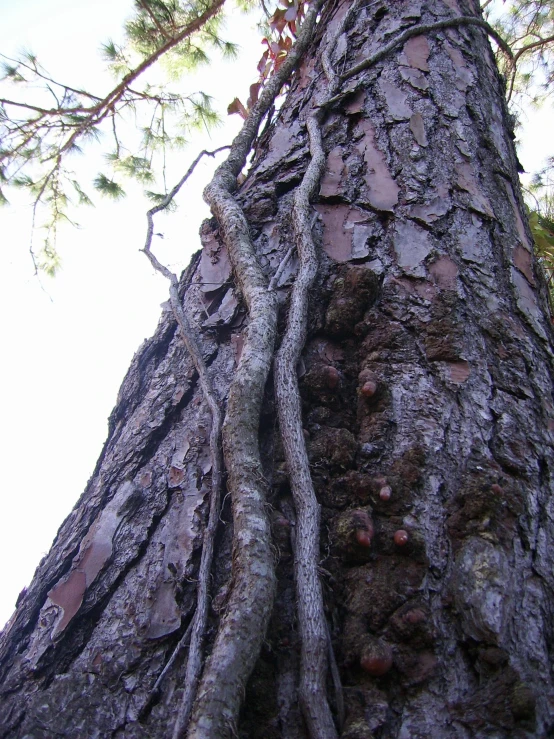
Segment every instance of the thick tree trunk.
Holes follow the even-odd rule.
[[[416,35],[369,70],[343,83],[351,92],[330,109],[322,125],[327,162],[312,226],[321,259],[309,311],[309,336],[299,368],[304,426],[314,488],[321,507],[321,579],[328,625],[343,687],[345,722],[340,726],[339,696],[329,679],[329,701],[343,739],[379,737],[544,737],[554,730],[554,692],[550,665],[553,640],[554,572],[552,334],[544,286],[535,266],[517,182],[517,164],[506,120],[503,92],[485,32],[468,25]],[[110,424],[109,437],[87,489],[64,524],[0,640],[0,737],[160,737],[170,735],[181,698],[186,649],[175,659],[154,696],[151,691],[194,614],[197,570],[210,489],[209,412],[170,313],[164,314],[155,336],[139,350],[125,379]],[[238,729],[240,737],[306,737],[298,701],[300,650],[293,571],[295,517],[269,380],[260,426],[260,445],[273,525],[273,545],[277,562],[277,595],[269,630],[247,689]],[[349,5],[331,2],[324,10],[316,35],[277,119],[257,143],[256,157],[239,195],[263,271],[270,280],[293,241],[291,221],[292,197],[309,162],[305,117],[327,92],[319,54]],[[215,223],[202,229],[203,249],[180,280],[185,307],[201,327],[205,357],[221,399],[226,398],[249,322]],[[333,62],[338,73],[367,58],[405,28],[478,12],[469,0],[406,2],[362,6],[336,44]],[[227,603],[231,570],[232,521],[227,501],[218,534],[208,640],[211,645]],[[278,289],[284,319],[297,264],[294,256],[281,274]]]

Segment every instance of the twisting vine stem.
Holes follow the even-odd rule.
[[[177,276],[161,263],[151,251],[154,214],[167,207],[192,173],[203,156],[213,156],[229,147],[225,146],[213,151],[201,151],[182,178],[160,203],[147,212],[148,225],[146,241],[143,250],[155,269],[166,277],[170,282],[170,305],[181,334],[181,338],[192,359],[199,377],[200,385],[210,409],[212,419],[210,435],[210,449],[212,464],[211,493],[207,526],[204,532],[201,558],[198,576],[197,601],[196,609],[190,627],[190,644],[186,669],[184,691],[174,730],[174,736],[178,736],[189,717],[195,697],[202,667],[203,645],[208,615],[209,584],[213,558],[214,543],[219,517],[223,471],[221,442],[222,414],[212,381],[202,355],[201,347],[186,315],[179,296]],[[176,652],[181,648],[185,638],[179,642]],[[153,690],[160,688],[158,680]]]
[[[294,550],[294,562],[301,650],[300,701],[310,737],[314,739],[335,739],[337,733],[326,696],[327,655],[330,638],[324,610],[322,591],[318,571],[319,551],[320,510],[313,486],[302,426],[301,405],[296,369],[307,335],[309,294],[318,270],[318,259],[312,235],[312,210],[310,202],[318,192],[326,161],[322,140],[321,125],[325,115],[324,108],[318,107],[308,115],[306,125],[308,134],[311,159],[300,185],[295,191],[292,218],[296,244],[300,262],[299,270],[292,289],[285,333],[275,360],[275,380],[279,423],[291,488],[297,516]],[[358,4],[354,3],[325,44],[321,62],[328,82],[327,95],[332,97],[338,90],[342,79],[334,72],[331,53]],[[336,687],[338,696],[342,695],[339,681]]]
[[[502,51],[508,58],[513,65],[514,61],[514,55],[508,44],[496,30],[488,23],[482,19],[471,16],[460,16],[455,18],[447,19],[433,23],[416,25],[405,30],[366,59],[350,68],[340,75],[341,83],[372,67],[412,37],[423,34],[461,26],[476,26],[483,29],[499,46]],[[358,80],[355,85],[347,90],[339,92],[321,103],[320,107],[327,108],[341,101],[344,97],[357,91],[363,84],[363,80]]]
[[[244,213],[232,195],[237,186],[237,177],[244,166],[261,122],[280,90],[299,62],[312,36],[321,2],[316,1],[307,13],[295,45],[278,71],[269,81],[233,143],[227,159],[218,169],[203,194],[218,221],[221,234],[226,245],[237,282],[248,308],[249,320],[245,342],[230,390],[226,417],[223,426],[223,445],[233,512],[234,535],[232,584],[227,609],[221,621],[211,655],[206,664],[188,730],[189,739],[209,739],[229,736],[234,730],[245,686],[259,653],[273,605],[276,579],[274,557],[266,505],[267,485],[263,475],[258,440],[259,421],[263,394],[273,355],[277,321],[277,301],[275,293],[267,290],[267,281],[257,260]]]

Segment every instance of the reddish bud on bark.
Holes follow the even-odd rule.
[[[495,495],[499,495],[503,493],[503,491],[502,487],[498,484],[497,485],[496,483],[491,485],[491,490]]]
[[[373,676],[379,677],[385,674],[391,669],[393,662],[392,650],[388,644],[376,640],[363,650],[360,660],[361,667],[368,673]]]
[[[420,609],[413,609],[404,614],[403,619],[406,623],[414,625],[425,621],[427,617],[424,611]]]
[[[332,366],[328,366],[327,369],[326,376],[327,386],[331,389],[337,388],[340,382],[340,374],[336,368]]]
[[[367,381],[361,386],[360,392],[363,397],[369,398],[374,396],[377,390],[377,384],[373,381]]]
[[[365,529],[358,529],[356,532],[356,538],[359,545],[368,548],[371,546],[371,537],[369,532]]]
[[[380,489],[379,496],[382,501],[389,501],[391,497],[392,493],[391,487],[387,485],[385,485]]]
[[[394,533],[394,541],[397,546],[403,546],[408,543],[409,537],[408,532],[404,530],[400,529]]]

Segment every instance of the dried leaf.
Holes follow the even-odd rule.
[[[240,115],[244,119],[246,119],[248,115],[248,111],[239,99],[236,97],[228,107],[227,110],[228,116],[236,113]]]
[[[249,92],[249,97],[247,101],[247,106],[250,110],[257,101],[259,96],[259,92],[261,87],[261,82],[257,82],[250,85]]]

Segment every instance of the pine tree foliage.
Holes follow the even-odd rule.
[[[99,94],[73,87],[51,77],[34,54],[24,51],[17,60],[3,56],[3,83],[0,101],[0,203],[8,203],[7,191],[13,187],[27,189],[34,206],[34,226],[45,229],[44,247],[35,259],[35,266],[53,274],[59,262],[55,246],[55,233],[61,222],[69,219],[68,210],[73,205],[91,204],[90,184],[81,182],[76,154],[81,153],[89,143],[100,142],[105,151],[106,171],[100,172],[91,185],[96,191],[111,198],[124,196],[123,178],[130,177],[143,184],[152,183],[162,167],[166,149],[183,147],[193,128],[208,128],[219,122],[210,97],[202,91],[187,92],[180,82],[182,75],[208,62],[210,52],[217,50],[228,58],[236,54],[236,46],[223,38],[223,0],[192,0],[165,2],[161,0],[140,0],[135,3],[134,14],[125,26],[125,41],[121,45],[111,40],[103,44],[102,54],[117,82],[111,91]],[[153,82],[151,73],[158,59],[164,69]],[[174,91],[168,86],[177,82],[180,88]]]
[[[518,0],[509,5],[507,9],[503,8],[493,24],[504,37],[513,49],[514,61],[508,65],[502,58],[498,58],[499,67],[506,77],[508,101],[515,96],[530,98],[531,102],[538,102],[551,92],[554,84],[554,5],[547,0]],[[491,11],[490,0],[484,3],[485,15],[490,15]]]
[[[202,91],[185,92],[184,76],[209,61],[209,53],[216,50],[229,59],[236,57],[237,46],[224,38],[224,0],[135,0],[132,17],[125,23],[123,44],[108,39],[102,46],[102,55],[118,84],[105,95],[70,86],[52,78],[33,53],[25,50],[16,60],[3,55],[3,91],[0,100],[0,205],[9,203],[8,190],[13,187],[27,190],[33,204],[33,226],[44,229],[43,247],[34,265],[54,275],[59,259],[56,253],[55,235],[61,221],[70,221],[71,206],[93,204],[92,189],[101,195],[114,199],[125,196],[124,180],[128,177],[145,185],[153,185],[163,169],[167,150],[184,148],[191,131],[200,128],[208,129],[220,121],[209,96]],[[539,102],[547,98],[554,83],[554,5],[546,0],[518,0],[499,9],[488,0],[482,5],[486,16],[514,50],[512,62],[499,50],[497,60],[506,80],[507,96],[517,108],[525,101]],[[284,0],[273,9],[262,2],[259,26],[265,47],[258,66],[259,77],[251,86],[246,104],[235,97],[227,111],[246,117],[268,78],[279,68],[295,40],[297,23],[301,22],[308,4],[295,0]],[[80,181],[78,155],[91,143],[100,143],[105,151],[106,168],[89,183]],[[532,222],[533,232],[539,234],[534,224],[546,215],[530,203],[531,212],[538,215]],[[148,73],[159,61],[161,70],[156,81],[148,80]],[[254,3],[246,0],[238,6],[249,10]]]

